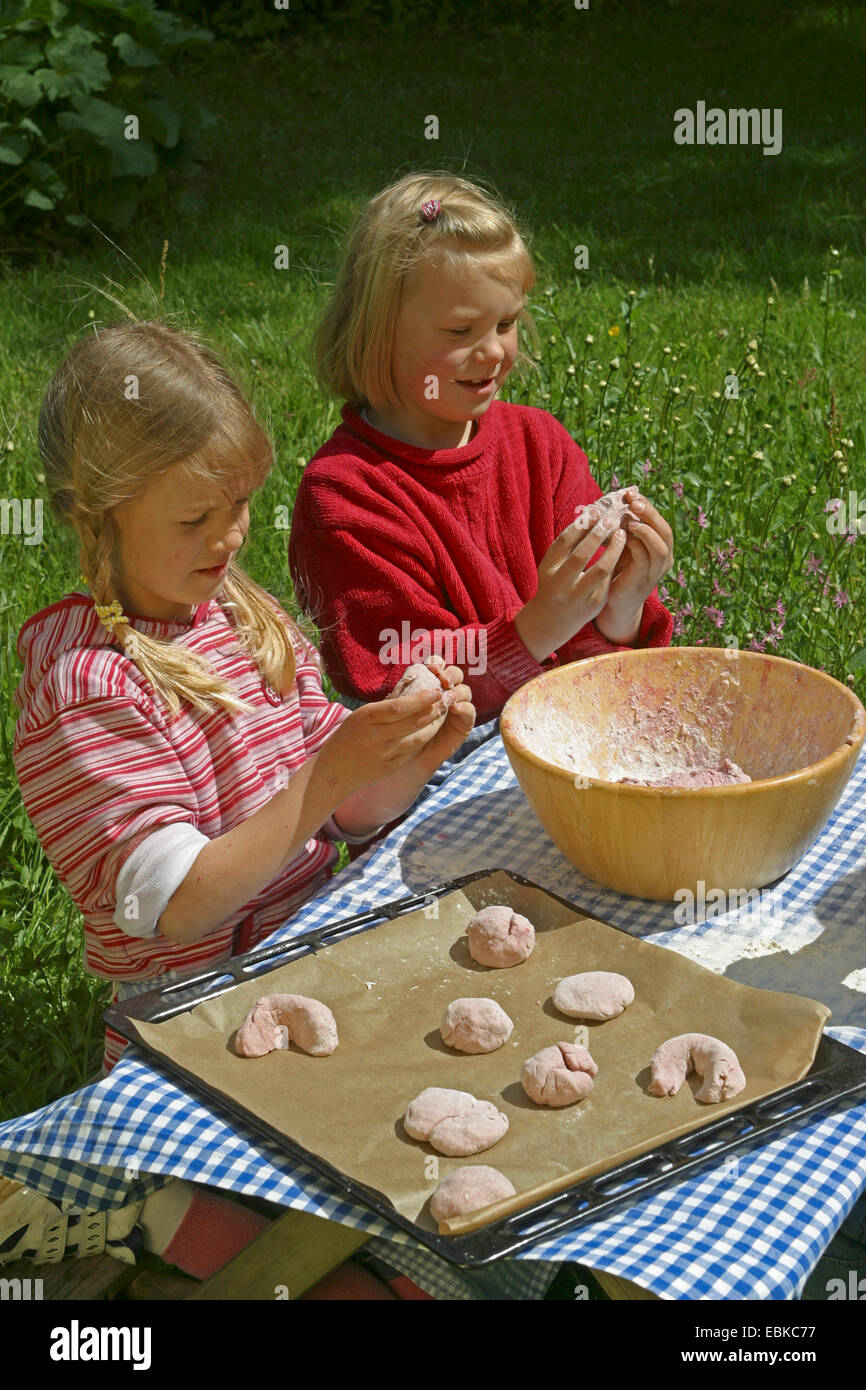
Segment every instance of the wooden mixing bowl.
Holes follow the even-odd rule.
[[[546,672],[517,691],[504,706],[499,728],[513,769],[531,807],[562,853],[586,876],[623,894],[670,901],[679,890],[720,889],[727,893],[761,888],[787,872],[814,842],[832,812],[852,772],[866,733],[866,711],[854,693],[822,671],[772,655],[701,647],[667,647],[614,652]],[[753,779],[750,783],[682,789],[617,784],[620,777],[652,778],[698,766],[717,766],[728,757]]]

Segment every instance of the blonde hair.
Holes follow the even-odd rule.
[[[266,480],[273,458],[271,444],[244,395],[214,353],[196,335],[161,322],[132,320],[92,330],[72,348],[50,382],[40,410],[38,439],[52,511],[59,521],[72,527],[79,537],[81,570],[97,605],[108,607],[117,601],[116,550],[120,536],[111,511],[140,497],[159,474],[181,462],[192,476],[225,485],[241,477],[248,492]],[[207,662],[184,646],[143,634],[121,617],[111,634],[176,716],[182,698],[204,713],[219,705],[233,714],[249,708]],[[267,682],[287,693],[295,679],[295,655],[291,638],[272,598],[231,560],[220,593],[242,645]]]
[[[463,178],[441,172],[409,174],[378,194],[363,209],[348,237],[333,294],[313,339],[313,365],[320,386],[327,395],[346,400],[354,409],[370,404],[400,405],[393,374],[393,348],[403,286],[411,270],[427,258],[454,269],[464,269],[472,262],[482,261],[486,273],[526,295],[536,282],[532,258],[514,220],[498,198]],[[436,218],[428,222],[421,213],[422,203],[435,198],[441,204]],[[530,314],[524,308],[518,316],[536,343],[537,330]],[[535,366],[521,351],[516,362]]]

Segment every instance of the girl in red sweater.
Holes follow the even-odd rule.
[[[635,487],[632,508],[641,518],[626,533],[591,509],[601,493],[585,455],[562,425],[544,410],[499,401],[498,392],[519,358],[518,325],[530,321],[523,304],[536,276],[527,248],[505,207],[474,184],[447,174],[412,174],[370,200],[350,234],[334,293],[314,340],[316,370],[324,391],[345,401],[341,424],[306,467],[294,507],[289,557],[297,597],[322,632],[322,659],[334,685],[350,706],[389,692],[407,665],[435,652],[461,667],[477,710],[478,726],[452,760],[437,771],[427,790],[496,728],[503,704],[524,682],[557,665],[626,647],[669,645],[673,621],[654,589],[673,561],[671,528]]]

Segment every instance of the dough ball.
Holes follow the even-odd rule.
[[[625,499],[625,494],[631,487],[636,488],[636,484],[625,487],[605,494],[592,503],[579,506],[575,509],[575,518],[579,517],[587,510],[591,508],[596,510],[601,520],[608,516],[612,518],[617,526],[627,530],[630,521],[641,521],[639,515],[630,509],[630,505]]]
[[[452,1002],[445,1011],[440,1026],[440,1030],[443,1042],[456,1050],[470,1054],[480,1054],[495,1051],[507,1041],[513,1030],[513,1023],[503,1009],[490,998],[461,998]]]
[[[431,1200],[430,1208],[433,1218],[438,1222],[473,1212],[516,1194],[513,1184],[497,1170],[485,1165],[468,1165],[459,1168],[445,1178],[438,1186]]]
[[[468,945],[470,954],[477,963],[494,968],[507,968],[525,961],[533,951],[535,944],[535,929],[528,919],[504,905],[492,905],[484,908],[473,917],[467,928]]]
[[[419,1140],[427,1140],[435,1126],[448,1115],[458,1115],[472,1109],[477,1103],[476,1098],[469,1093],[451,1088],[427,1087],[407,1107],[404,1117],[404,1127],[411,1138]]]
[[[599,1068],[587,1050],[574,1044],[562,1042],[540,1050],[524,1063],[521,1074],[521,1081],[526,1094],[537,1104],[560,1108],[584,1099],[593,1088],[593,1079]]]
[[[745,1088],[746,1080],[735,1052],[721,1040],[708,1035],[689,1033],[672,1038],[663,1043],[651,1059],[651,1079],[649,1090],[652,1095],[661,1097],[676,1095],[690,1072],[694,1070],[702,1079],[702,1085],[696,1093],[696,1099],[704,1103],[717,1103],[735,1096]]]
[[[432,1087],[424,1090],[408,1105],[404,1117],[404,1126],[410,1138],[430,1142],[439,1152],[452,1156],[469,1156],[490,1147],[503,1137],[509,1126],[508,1118],[490,1102],[478,1100],[469,1093],[453,1089]]]
[[[433,734],[439,730],[447,717],[448,710],[455,701],[456,691],[450,686],[449,679],[445,674],[446,663],[441,656],[433,655],[424,663],[411,664],[405,671],[391,692],[389,698],[395,698],[407,694],[413,694],[420,690],[429,690],[441,696],[444,712],[431,727]]]
[[[508,1118],[489,1101],[477,1101],[473,1109],[460,1115],[444,1117],[432,1130],[428,1141],[440,1152],[449,1156],[467,1157],[492,1147],[502,1138],[509,1128]]]
[[[634,990],[630,981],[620,974],[603,971],[594,971],[566,977],[559,982],[554,992],[553,1001],[556,1008],[570,1017],[598,1021],[606,1021],[619,1015],[634,999]]]
[[[286,1049],[291,1041],[304,1051],[313,1056],[331,1055],[338,1045],[336,1020],[330,1009],[318,1000],[293,994],[266,996],[259,999],[247,1015],[235,1037],[235,1051],[239,1056],[255,1057],[264,1056],[274,1050]]]

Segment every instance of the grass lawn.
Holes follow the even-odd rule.
[[[319,395],[307,360],[311,330],[326,300],[344,230],[364,199],[406,170],[440,165],[493,181],[531,233],[539,279],[531,304],[541,334],[536,373],[507,382],[503,397],[553,410],[584,447],[602,488],[637,480],[673,525],[677,555],[663,596],[677,616],[676,642],[759,646],[820,667],[866,694],[866,643],[863,620],[863,538],[850,528],[850,492],[863,493],[866,308],[864,13],[841,5],[816,5],[799,17],[789,6],[764,4],[728,25],[694,9],[580,12],[555,32],[507,27],[404,38],[341,31],[256,47],[222,45],[187,71],[185,82],[218,117],[202,152],[201,213],[193,218],[154,208],[125,230],[96,230],[73,254],[55,255],[47,241],[24,266],[7,262],[0,272],[0,434],[7,500],[42,494],[35,428],[42,392],[65,350],[88,323],[117,316],[96,287],[107,287],[142,317],[158,310],[162,241],[169,241],[161,312],[208,333],[243,381],[275,442],[277,466],[254,504],[245,564],[256,579],[291,602],[279,508],[291,506],[304,464],[333,431],[340,410]],[[0,1062],[0,1118],[25,1113],[84,1083],[100,1066],[105,986],[82,973],[79,916],[53,875],[20,804],[11,757],[18,666],[14,639],[25,618],[77,585],[76,548],[45,513],[42,545],[14,532],[7,507],[0,542],[0,687],[0,1006],[5,1044]],[[709,106],[782,108],[783,149],[772,157],[757,146],[677,146],[672,113],[700,100]],[[439,141],[424,139],[425,116],[439,116]],[[289,246],[290,269],[274,269],[274,248]],[[575,246],[588,247],[589,268],[575,270]]]

